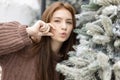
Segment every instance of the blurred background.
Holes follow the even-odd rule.
[[[57,1],[61,1],[68,2],[74,6],[78,14],[79,12],[80,14],[80,6],[81,4],[85,4],[88,3],[89,0],[18,0],[20,1],[16,0],[0,0],[0,22],[16,21],[18,21],[23,24],[30,25],[35,21],[39,19],[40,19],[41,14],[42,14],[46,7],[50,5],[52,3]]]

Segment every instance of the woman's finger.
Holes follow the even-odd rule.
[[[49,23],[48,24],[52,29],[56,29],[56,28],[53,24]]]
[[[45,22],[43,21],[39,20],[33,25],[38,28],[39,28],[44,26],[45,24]]]
[[[47,31],[50,26],[48,24],[44,24],[46,25],[42,25],[44,26],[40,28],[40,31],[45,32],[46,32],[46,29]]]
[[[50,28],[49,25],[45,31],[43,31],[43,33],[47,33],[50,32]]]

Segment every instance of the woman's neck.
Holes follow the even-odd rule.
[[[59,51],[62,45],[62,43],[54,41],[51,41],[51,45],[53,52],[57,54],[58,52],[59,54]]]

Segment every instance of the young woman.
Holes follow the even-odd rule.
[[[64,78],[61,73],[56,72],[55,67],[57,63],[68,58],[67,54],[68,52],[69,51],[74,49],[72,47],[74,43],[75,45],[76,39],[76,35],[73,31],[73,30],[75,27],[75,12],[73,8],[70,4],[66,3],[58,2],[56,2],[54,3],[46,9],[42,16],[42,22],[41,20],[37,22],[31,27],[27,27],[24,25],[22,25],[17,22],[1,23],[0,26],[0,64],[2,67],[2,80],[64,80]]]

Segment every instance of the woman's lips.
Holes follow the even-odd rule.
[[[66,37],[67,34],[65,33],[61,33],[61,37],[63,38]]]

